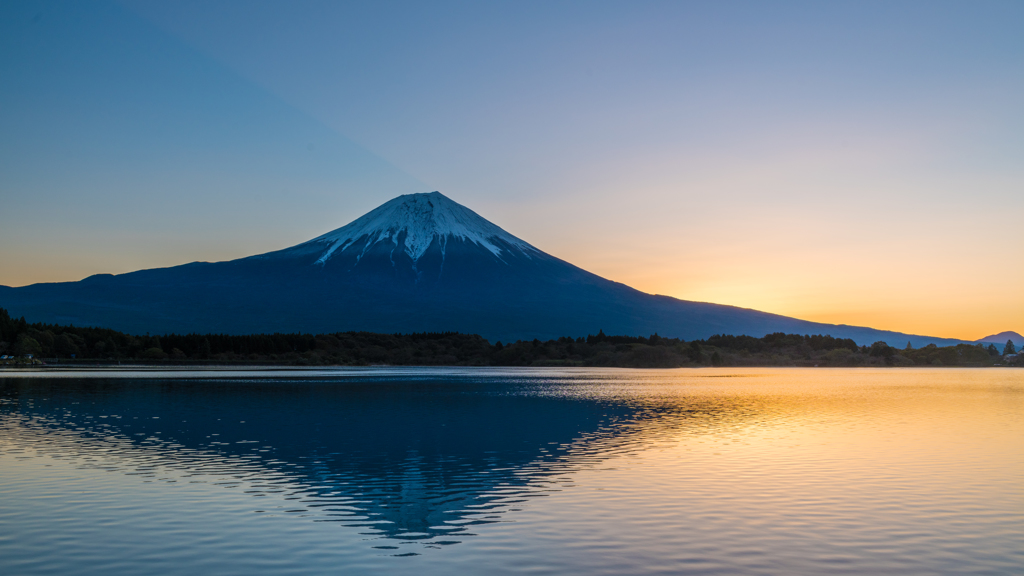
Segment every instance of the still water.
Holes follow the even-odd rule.
[[[337,573],[442,574],[1024,574],[1024,371],[1009,369],[772,369],[640,370],[594,369],[339,369],[309,370],[0,372],[0,574],[304,574]]]

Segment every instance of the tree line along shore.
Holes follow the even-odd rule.
[[[328,334],[262,334],[244,335],[204,334],[132,335],[109,329],[25,322],[25,318],[15,319],[0,307],[0,357],[0,365],[15,366],[34,364],[105,364],[128,361],[134,363],[212,365],[228,364],[329,365],[486,366],[567,366],[660,368],[715,366],[882,366],[947,366],[978,367],[1000,365],[1024,365],[1024,354],[1014,357],[1015,345],[1009,342],[999,350],[995,345],[969,344],[896,348],[879,341],[870,346],[859,346],[852,340],[820,335],[772,334],[762,337],[722,335],[690,341],[657,336],[639,337],[598,334],[575,338],[566,337],[545,341],[489,342],[479,335],[455,333],[382,334],[365,332],[343,332]]]

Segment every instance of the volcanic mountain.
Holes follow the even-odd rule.
[[[225,262],[201,262],[116,275],[95,275],[78,282],[38,284],[18,288],[0,287],[0,306],[30,321],[107,327],[131,333],[243,333],[368,331],[390,333],[455,331],[480,334],[492,341],[584,336],[588,334],[651,335],[697,339],[717,334],[763,335],[774,332],[828,334],[870,344],[881,339],[895,346],[955,343],[954,341],[840,325],[819,324],[737,307],[686,301],[648,294],[600,277],[543,252],[437,192],[398,196],[345,226],[292,248]]]

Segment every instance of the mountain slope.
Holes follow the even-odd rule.
[[[813,323],[737,307],[685,301],[645,293],[595,275],[541,251],[437,192],[399,196],[343,227],[294,247],[228,262],[190,264],[118,275],[96,275],[79,282],[40,284],[17,288],[0,287],[0,306],[32,321],[104,326],[132,333],[206,332],[241,333],[272,332],[330,332],[356,330],[392,333],[451,331],[478,333],[493,341],[588,335],[602,330],[610,334],[648,335],[653,333],[690,340],[718,334],[746,334],[758,337],[771,332],[822,334],[851,338],[863,345],[882,339],[894,346],[954,343],[958,341],[852,327]]]
[[[1006,331],[991,335],[975,341],[977,343],[988,343],[1004,345],[1008,340],[1013,342],[1016,345],[1024,344],[1024,336],[1014,331]]]

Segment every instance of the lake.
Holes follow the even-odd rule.
[[[654,370],[599,369],[342,368],[334,369],[0,371],[0,574],[304,574],[327,573],[454,574],[1017,574],[1024,572],[1024,369],[706,369]]]

